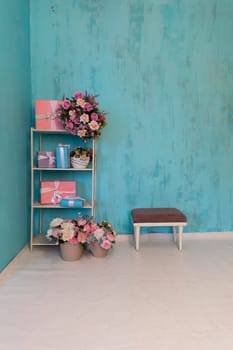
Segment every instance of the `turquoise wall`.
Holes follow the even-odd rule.
[[[135,207],[160,207],[165,206],[178,207],[187,214],[189,223],[186,231],[218,231],[233,230],[233,183],[232,179],[233,167],[233,99],[233,48],[232,44],[233,30],[233,0],[67,0],[31,0],[31,29],[32,99],[59,99],[64,95],[70,96],[76,89],[100,94],[100,106],[109,112],[108,125],[98,143],[97,186],[97,218],[110,220],[119,233],[132,232],[129,218],[130,210]]]
[[[31,114],[30,65],[29,36],[29,0],[0,0],[0,41],[1,45],[0,64],[0,79],[1,83],[0,104],[1,113],[0,148],[0,162],[1,166],[0,177],[0,191],[1,195],[0,206],[0,220],[1,224],[0,235],[0,271],[10,262],[25,245],[28,240],[29,202],[29,165],[28,161],[29,141],[29,130]]]
[[[229,0],[179,0],[173,1],[131,0],[99,0],[61,1],[31,0],[31,67],[30,71],[29,0],[0,0],[0,40],[1,44],[0,67],[2,87],[0,97],[2,130],[0,139],[1,159],[0,185],[1,191],[0,272],[27,242],[29,231],[29,131],[32,105],[35,99],[59,98],[79,90],[100,94],[99,100],[102,108],[109,111],[108,125],[98,143],[97,216],[100,220],[105,218],[112,222],[118,232],[132,232],[129,216],[131,208],[151,206],[176,206],[187,214],[189,222],[187,231],[219,231],[232,230],[233,224],[232,208],[233,204],[232,160],[233,146],[233,104],[232,100],[233,80],[233,48],[231,44],[233,31],[233,2]],[[31,72],[32,91],[30,85]]]

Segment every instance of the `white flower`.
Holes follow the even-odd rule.
[[[81,137],[85,136],[86,134],[86,130],[78,130],[77,135]]]
[[[101,228],[100,228],[95,231],[94,232],[94,236],[98,239],[102,238],[102,237],[104,234],[104,230]]]
[[[68,241],[72,239],[74,235],[74,231],[72,230],[64,230],[62,233],[61,239],[64,241]]]
[[[84,113],[80,116],[80,120],[84,123],[88,123],[89,121],[89,115],[85,113]]]
[[[63,229],[69,231],[70,230],[74,230],[74,224],[70,222],[65,222],[61,225]]]
[[[76,116],[76,112],[74,110],[70,110],[69,113],[71,121],[72,120],[74,120]]]
[[[83,99],[79,98],[78,97],[76,104],[78,106],[84,107],[85,103],[86,103]]]
[[[53,235],[53,230],[52,229],[48,229],[47,231],[46,238],[50,240],[51,240],[51,238]]]
[[[63,219],[59,218],[55,218],[51,221],[50,226],[51,227],[55,227],[59,226],[63,223]]]

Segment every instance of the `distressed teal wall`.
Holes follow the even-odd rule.
[[[29,200],[30,197],[28,189],[29,183],[29,165],[28,161],[29,139],[29,130],[31,115],[30,65],[29,34],[29,0],[0,0],[0,41],[1,45],[0,62],[0,79],[1,83],[0,104],[1,114],[0,118],[1,122],[0,141],[0,162],[1,166],[0,177],[0,192],[1,196],[0,205],[0,220],[1,224],[0,235],[0,271],[10,262],[25,245],[28,240]]]
[[[77,90],[100,94],[100,106],[109,112],[108,125],[98,143],[97,198],[97,216],[111,221],[119,233],[132,232],[129,217],[130,210],[135,207],[170,206],[178,207],[188,215],[189,224],[186,231],[221,231],[233,229],[233,180],[233,136],[233,48],[232,44],[233,30],[233,1],[229,0],[68,0],[31,0],[31,35],[32,91],[33,99],[60,99],[64,94],[68,96]]]

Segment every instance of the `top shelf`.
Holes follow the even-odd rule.
[[[32,128],[30,129],[34,132],[43,133],[51,133],[62,134],[73,135],[69,133],[65,130],[48,130],[40,129]],[[73,136],[75,136],[74,134]]]

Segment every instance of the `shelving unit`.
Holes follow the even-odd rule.
[[[91,147],[93,151],[93,156],[91,166],[85,169],[67,168],[38,168],[36,165],[37,160],[36,159],[37,151],[43,151],[43,136],[50,134],[51,136],[58,135],[59,137],[60,143],[62,143],[62,137],[66,135],[71,138],[73,142],[79,138],[70,134],[62,130],[42,130],[31,128],[31,223],[30,244],[30,248],[32,251],[33,246],[46,246],[57,245],[56,243],[48,241],[45,236],[45,232],[42,232],[43,222],[43,211],[51,209],[72,209],[76,209],[79,211],[83,211],[86,215],[88,213],[95,218],[96,197],[96,158],[95,141],[91,140]],[[86,199],[84,206],[80,208],[71,208],[63,207],[58,204],[41,204],[39,201],[39,195],[40,189],[35,184],[35,177],[38,176],[39,183],[44,180],[44,175],[49,173],[53,175],[55,171],[65,174],[68,172],[72,175],[73,180],[77,181],[80,173],[86,174],[91,177],[91,198]],[[39,224],[35,226],[35,211],[39,211]]]

